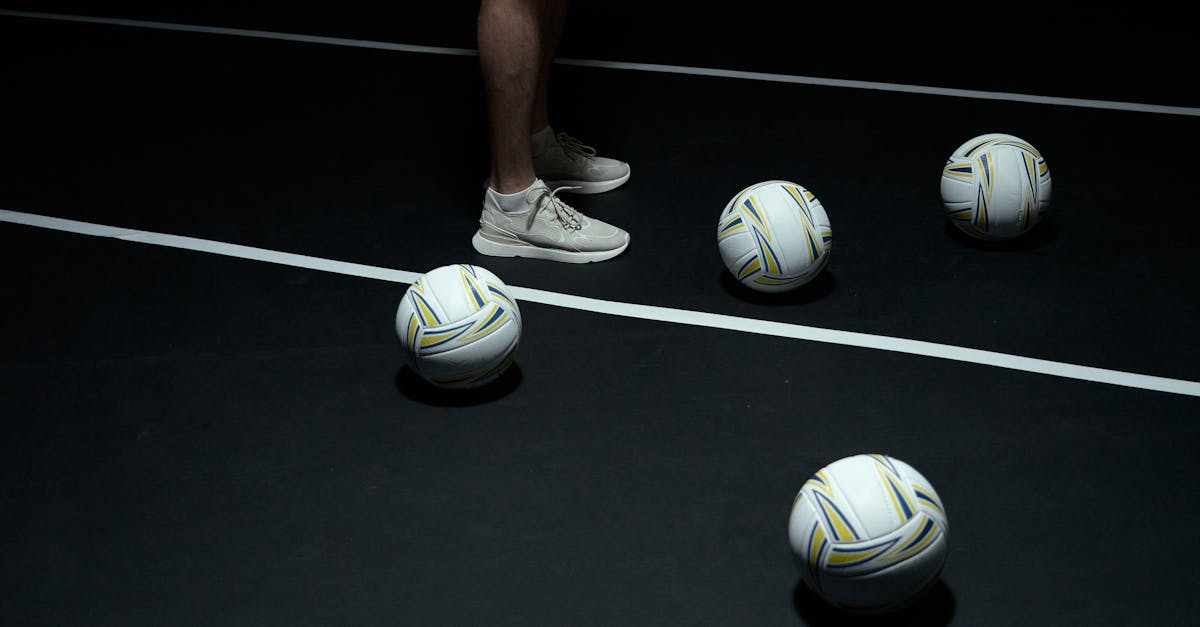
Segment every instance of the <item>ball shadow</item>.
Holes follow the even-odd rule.
[[[1035,250],[1056,241],[1058,237],[1058,229],[1052,217],[1048,216],[1040,220],[1032,229],[1020,236],[1009,240],[993,241],[976,238],[963,232],[952,224],[949,220],[945,221],[943,227],[949,237],[959,243],[973,249],[998,252]]]
[[[740,282],[726,269],[722,269],[719,279],[720,286],[725,293],[742,301],[757,305],[778,306],[791,306],[808,304],[829,296],[836,287],[836,278],[829,268],[825,268],[809,282],[789,291],[772,293],[755,291]]]
[[[912,605],[901,610],[877,615],[852,613],[832,606],[811,591],[802,581],[797,584],[793,596],[795,610],[804,624],[813,627],[870,627],[888,625],[911,625],[925,627],[937,627],[949,624],[955,613],[955,602],[951,591],[940,578],[924,597]]]
[[[419,376],[407,365],[402,366],[395,375],[395,385],[399,392],[409,399],[422,404],[441,407],[464,407],[480,405],[493,402],[508,395],[519,387],[522,380],[522,374],[518,364],[512,363],[507,370],[496,379],[478,388],[464,389],[448,389],[436,387]]]

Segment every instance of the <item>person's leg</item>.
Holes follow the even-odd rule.
[[[552,64],[565,23],[568,11],[568,0],[548,0],[541,6],[540,19],[541,64],[538,72],[536,93],[530,121],[532,151],[535,174],[553,188],[563,187],[564,191],[587,194],[604,192],[620,186],[629,179],[630,168],[626,163],[597,155],[596,150],[563,133],[557,133],[551,126],[549,116],[549,87]]]
[[[532,159],[530,138],[535,129],[531,128],[538,91],[544,45],[541,35],[543,0],[481,0],[477,26],[477,43],[486,101],[491,147],[491,163],[490,186],[499,193],[514,193],[530,187],[536,179]]]
[[[547,120],[546,91],[550,64],[566,8],[564,0],[481,0],[477,35],[480,65],[483,76],[491,145],[491,173],[480,216],[480,228],[471,240],[476,251],[487,256],[526,257],[574,263],[601,261],[620,255],[629,246],[629,234],[613,225],[587,217],[564,202],[540,178],[534,166],[533,122],[545,125]]]

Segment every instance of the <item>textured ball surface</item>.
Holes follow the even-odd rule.
[[[940,191],[946,216],[957,229],[974,238],[993,241],[1011,240],[1028,232],[1035,227],[1049,208],[1052,187],[1048,165],[1038,150],[1031,144],[1015,136],[1001,133],[990,133],[975,137],[962,144],[947,160],[942,172]]]
[[[499,377],[512,363],[520,340],[522,323],[518,305],[508,292],[507,286],[491,271],[475,265],[455,264],[433,269],[416,280],[407,290],[396,312],[395,325],[409,367],[423,379],[440,388],[473,388],[483,386]]]
[[[718,248],[724,264],[728,270],[740,283],[760,292],[780,292],[792,290],[809,282],[818,275],[828,262],[832,243],[832,231],[829,219],[820,201],[807,189],[790,181],[773,180],[758,183],[743,190],[730,200],[720,215],[717,227]]]
[[[886,613],[907,607],[925,595],[939,577],[947,556],[948,525],[944,506],[930,482],[909,464],[882,454],[861,454],[840,459],[821,469],[804,484],[794,500],[789,520],[789,541],[804,583],[816,594],[835,607],[859,613]]]

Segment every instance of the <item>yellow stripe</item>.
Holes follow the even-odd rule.
[[[923,486],[915,484],[912,484],[913,489],[920,493],[931,495],[929,498],[922,498],[918,496],[918,500],[927,503],[940,513],[943,513],[941,505],[937,500],[932,497],[933,491]]]
[[[883,483],[884,488],[887,493],[900,521],[906,521],[910,517],[905,514],[900,502],[896,496],[894,486],[899,487],[899,479],[892,474],[882,466],[877,466],[877,471]],[[911,512],[915,510],[909,502],[909,508]],[[904,501],[908,503],[906,496]]]
[[[479,311],[482,307],[477,300],[477,297],[486,303],[487,299],[482,292],[479,284],[471,274],[464,268],[460,266],[460,275],[467,298],[474,311]]]
[[[764,275],[756,278],[754,282],[765,285],[783,285],[794,282],[798,279],[794,278],[788,278],[772,277]]]
[[[1027,143],[1006,140],[1002,142],[1007,145],[1015,146],[1030,153],[1037,158],[1041,158],[1040,153],[1031,145]]]
[[[887,557],[888,561],[893,561],[903,559],[919,552],[929,545],[937,538],[940,533],[940,526],[933,520],[933,526],[923,540],[918,544],[906,550],[892,552]],[[908,545],[912,540],[925,526],[925,522],[931,520],[922,514],[920,519],[914,527],[914,532],[896,544],[895,547],[902,548]]]
[[[812,479],[808,480],[805,485],[832,498],[833,496],[832,492],[829,486],[829,479],[825,470],[821,470],[816,473],[816,476],[821,480],[819,481]]]
[[[731,227],[722,227],[720,234],[722,238],[730,235],[736,233],[742,232],[746,227],[744,219],[743,221]]]
[[[465,335],[462,339],[463,341],[474,340],[487,336],[502,326],[508,319],[508,314],[505,310],[502,315],[494,320],[490,324],[478,329],[474,329]],[[481,317],[490,318],[493,314],[489,311],[486,315]],[[492,307],[498,309],[498,306],[492,304]]]
[[[769,227],[764,220],[760,220],[761,217],[765,217],[762,209],[754,196],[750,196],[748,199],[754,208],[756,212],[743,211],[744,216],[753,220],[761,229],[769,242],[772,239]],[[754,217],[756,213],[759,218]]]
[[[866,559],[872,557],[879,552],[876,548],[871,550],[850,552],[836,551],[831,552],[827,562],[831,565],[841,565]]]
[[[422,324],[427,325],[434,325],[438,323],[435,315],[426,305],[423,299],[414,298],[415,308],[420,316]]]
[[[825,533],[823,528],[818,524],[815,528],[810,541],[808,560],[811,566],[818,566],[819,553],[821,545],[825,540]]]
[[[409,320],[408,329],[406,335],[407,339],[407,343],[410,349],[415,349],[415,339],[420,328],[420,326],[415,315],[410,315]]]
[[[973,172],[966,172],[958,171],[958,168],[962,167],[962,164],[951,164],[944,167],[944,175],[965,179],[970,179],[974,176]]]
[[[773,274],[779,274],[780,268],[778,261],[774,253],[764,244],[760,244],[761,257],[765,257],[764,261],[766,265],[766,271]],[[767,242],[769,244],[769,238]]]
[[[854,535],[847,521],[843,519],[838,512],[822,502],[821,507],[826,513],[833,526],[833,533],[836,540],[843,541],[854,539]]]
[[[751,263],[746,266],[743,272],[739,275],[738,279],[740,280],[752,274],[756,271],[760,269],[761,265],[760,259],[756,257]]]
[[[421,347],[425,347],[442,341],[449,338],[453,337],[456,333],[441,333],[443,334],[426,335],[421,338]]]
[[[798,191],[797,189],[791,186],[784,186],[785,190],[792,196],[806,210],[810,210],[807,202]],[[800,212],[804,219],[806,224],[810,224],[810,221],[804,211]]]

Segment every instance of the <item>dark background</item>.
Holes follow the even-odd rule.
[[[481,395],[437,395],[405,368],[391,321],[405,285],[0,223],[0,329],[0,625],[845,625],[1184,625],[1200,613],[1196,574],[1200,495],[1192,478],[1200,436],[1196,398],[910,355],[626,318],[524,302],[522,351],[509,377]],[[935,342],[1194,381],[1200,380],[1200,262],[1195,255],[1194,160],[1199,118],[887,92],[558,66],[554,123],[634,165],[630,183],[608,194],[571,200],[582,210],[628,228],[635,240],[620,258],[584,266],[481,257],[471,250],[487,156],[477,69],[473,59],[0,16],[5,131],[0,146],[0,208],[414,271],[462,261],[486,265],[512,286]],[[984,7],[965,13],[744,3],[723,7],[576,2],[561,56],[1193,106],[1191,41],[1167,35],[1170,14],[1047,14],[1045,6]],[[786,512],[797,489],[822,464],[860,451],[888,452],[922,470],[948,506],[951,554],[935,592],[910,613],[877,621],[857,621],[829,610],[801,587],[786,544]],[[792,178],[818,193],[834,224],[834,254],[817,282],[783,298],[761,298],[731,286],[712,241],[717,213],[733,192],[764,178]],[[945,156],[968,137],[997,129],[1015,133],[1043,150],[1055,181],[1051,215],[1027,240],[996,248],[957,238],[943,223],[935,185]],[[473,48],[474,4],[272,7],[27,2],[15,8]]]
[[[1193,39],[1175,9],[1142,2],[1135,6],[1086,7],[1064,3],[935,6],[746,1],[729,3],[614,1],[573,3],[559,53],[564,57],[679,65],[1069,97],[1196,106],[1198,91],[1188,75],[1197,60]],[[292,4],[286,5],[117,2],[9,2],[0,8],[217,26],[473,49],[476,2],[339,3],[335,6]]]

